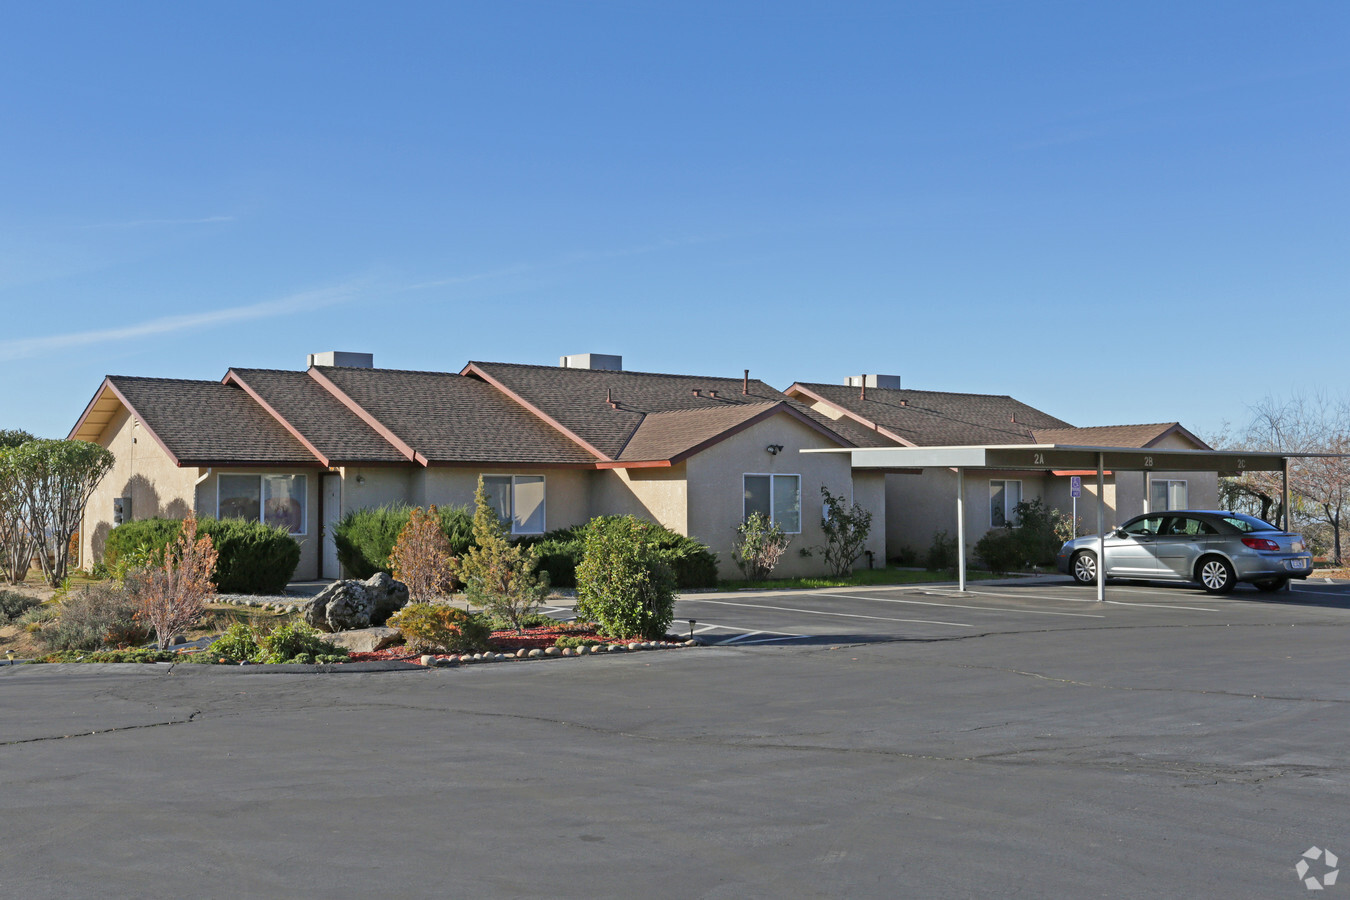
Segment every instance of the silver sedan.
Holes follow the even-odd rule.
[[[1292,579],[1305,579],[1312,573],[1313,559],[1301,535],[1283,531],[1271,524],[1245,514],[1210,510],[1175,510],[1138,516],[1107,533],[1104,543],[1105,577],[1198,582],[1209,593],[1228,593],[1239,582],[1250,582],[1263,592],[1279,591]],[[1057,567],[1083,585],[1096,583],[1099,539],[1095,534],[1064,543],[1057,557]]]

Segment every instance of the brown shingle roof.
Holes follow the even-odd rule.
[[[668,459],[688,448],[707,441],[779,403],[845,447],[852,442],[830,420],[758,380],[750,380],[742,393],[743,379],[555,367],[471,361],[463,372],[497,385],[609,460]],[[655,455],[672,449],[676,451],[666,456]]]
[[[239,464],[318,465],[318,459],[239,387],[218,382],[122,376],[109,376],[106,381],[125,401],[142,423],[182,466]]]
[[[452,373],[333,367],[317,367],[311,370],[322,382],[326,380],[429,463],[490,462],[554,465],[595,463],[596,457],[484,382]]]
[[[865,400],[859,387],[812,383],[798,383],[788,390],[823,401],[853,415],[869,426],[875,426],[914,446],[952,446],[982,444],[1012,444],[1033,442],[1032,431],[1037,428],[1071,428],[1067,423],[1007,396],[875,388],[867,388]]]
[[[316,451],[326,465],[403,462],[408,458],[307,373],[287,370],[231,369],[226,381],[237,379],[246,390],[255,393],[258,399],[299,432],[299,437]]]
[[[1204,442],[1197,439],[1177,423],[1167,423],[1052,429],[1035,429],[1034,434],[1037,443],[1085,446],[1136,448],[1148,448],[1169,433],[1179,430],[1200,444],[1200,449],[1210,449]]]

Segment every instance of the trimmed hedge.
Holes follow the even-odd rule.
[[[576,569],[583,557],[586,537],[591,530],[625,533],[632,528],[629,516],[600,516],[583,525],[552,531],[540,536],[527,536],[517,539],[519,544],[534,547],[539,554],[540,570],[548,572],[553,587],[573,588],[577,586]],[[717,557],[701,542],[658,524],[644,521],[650,530],[645,539],[652,545],[657,556],[672,573],[677,590],[713,587],[717,584]]]
[[[343,517],[333,532],[339,562],[351,578],[366,579],[377,572],[390,570],[389,558],[399,535],[410,519],[412,507],[405,505],[388,505],[354,510]],[[437,509],[441,527],[450,545],[452,555],[459,557],[472,545],[472,514],[464,507],[444,506]]]
[[[197,533],[209,536],[219,556],[213,578],[220,593],[275,594],[282,593],[295,572],[301,552],[299,543],[283,529],[238,519],[207,519],[199,520]],[[164,546],[177,539],[181,526],[181,520],[157,518],[128,522],[114,528],[108,535],[103,563],[112,572],[126,568],[123,564],[162,563]]]

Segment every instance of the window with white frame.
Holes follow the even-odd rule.
[[[1188,505],[1188,485],[1186,480],[1175,480],[1153,479],[1150,488],[1149,512],[1166,511],[1178,509],[1186,509]]]
[[[990,501],[991,527],[1020,524],[1015,508],[1022,500],[1022,482],[1018,480],[990,480]]]
[[[303,535],[307,533],[307,475],[267,475],[220,474],[217,479],[217,518],[239,518],[248,521],[261,521],[270,526],[285,528],[290,535]]]
[[[545,530],[545,477],[541,475],[483,475],[483,482],[489,503],[496,511],[504,526],[509,524],[512,534],[542,534]]]
[[[743,516],[747,518],[754,513],[762,513],[772,522],[777,523],[784,533],[801,533],[801,500],[799,475],[745,474],[743,478],[744,494]]]

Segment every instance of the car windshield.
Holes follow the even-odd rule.
[[[1258,518],[1239,513],[1234,513],[1223,516],[1223,521],[1245,533],[1257,531],[1279,531],[1277,527]]]

